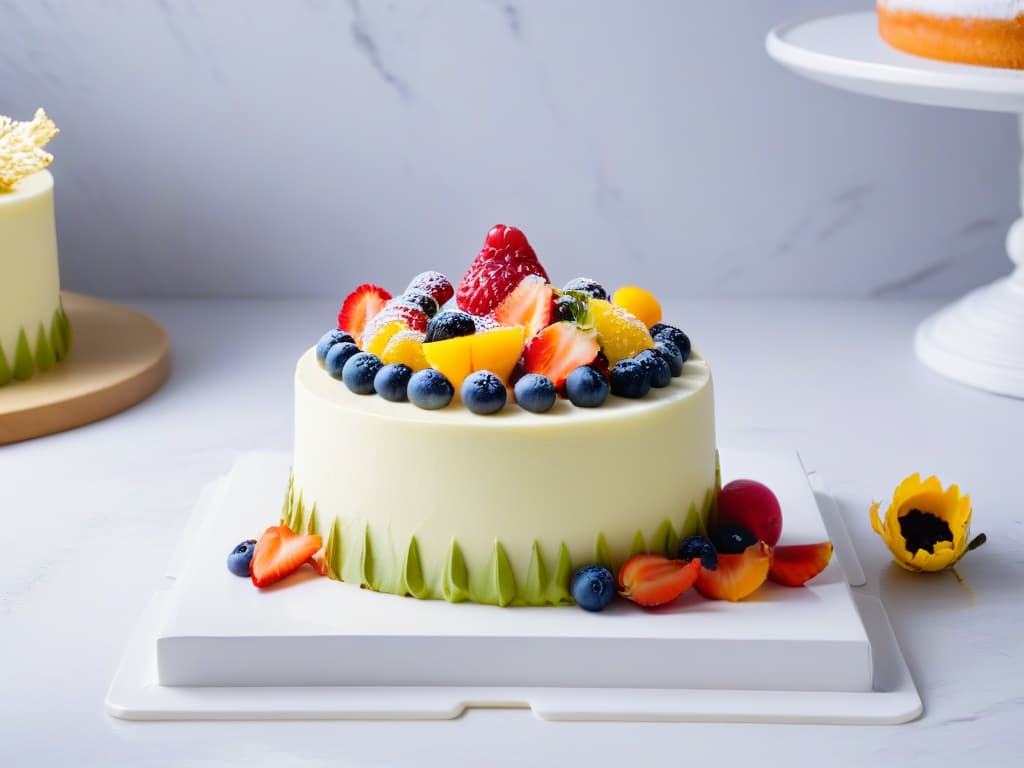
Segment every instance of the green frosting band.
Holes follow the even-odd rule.
[[[397,542],[388,535],[372,534],[367,523],[353,530],[355,522],[336,517],[326,526],[320,519],[315,504],[308,510],[301,490],[297,490],[292,477],[284,502],[281,522],[293,531],[320,535],[325,540],[325,556],[331,578],[360,585],[374,590],[424,599],[443,599],[453,603],[470,601],[501,606],[516,605],[545,606],[573,605],[568,583],[575,569],[566,543],[560,542],[557,563],[545,562],[541,544],[535,539],[532,544],[526,578],[522,583],[517,582],[508,555],[500,541],[496,541],[486,566],[470,574],[457,540],[450,541],[441,573],[425,573],[416,536]],[[647,536],[640,529],[634,533],[629,555],[650,552],[674,556],[682,539],[690,535],[706,533],[707,522],[715,506],[720,479],[716,471],[715,487],[707,490],[699,508],[696,501],[691,501],[682,520],[664,520]],[[605,534],[599,531],[595,533],[594,561],[613,568]]]
[[[71,347],[71,326],[61,304],[55,312],[48,331],[41,322],[33,335],[23,327],[19,331],[17,343],[10,358],[0,343],[0,386],[7,385],[13,381],[30,379],[38,371],[46,371],[67,357]],[[29,341],[30,335],[35,337],[34,350]]]

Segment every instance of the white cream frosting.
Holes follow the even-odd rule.
[[[1024,13],[1024,0],[878,0],[878,5],[893,11],[910,11],[935,16],[992,19],[1014,19]]]
[[[0,192],[0,341],[9,364],[12,362],[20,330],[24,328],[30,344],[34,346],[40,324],[49,332],[56,311],[60,304],[60,286],[53,200],[53,176],[44,170],[22,179],[10,192]]]
[[[294,486],[308,506],[315,504],[319,529],[328,531],[336,517],[344,520],[343,540],[367,529],[374,542],[389,542],[399,553],[415,535],[424,574],[429,580],[442,571],[452,538],[456,538],[470,573],[485,569],[498,540],[507,554],[517,583],[526,583],[531,549],[536,540],[549,567],[558,561],[560,544],[565,543],[574,566],[594,562],[597,535],[604,534],[610,561],[620,565],[628,556],[637,531],[650,538],[667,518],[679,530],[693,501],[699,508],[716,482],[716,451],[712,381],[707,363],[697,353],[685,364],[683,375],[640,401],[611,397],[598,409],[580,409],[561,399],[549,414],[531,414],[511,404],[494,416],[474,415],[456,402],[444,410],[426,411],[408,403],[395,404],[378,397],[354,395],[319,368],[312,349],[299,360],[295,376],[295,421]]]

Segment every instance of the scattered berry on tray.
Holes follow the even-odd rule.
[[[349,334],[343,331],[336,329],[332,329],[323,335],[318,342],[316,346],[316,358],[319,365],[323,368],[326,366],[326,359],[327,353],[331,347],[337,344],[347,342],[354,342],[354,338]]]
[[[617,396],[636,399],[644,397],[649,391],[651,387],[651,379],[649,371],[638,361],[632,358],[627,358],[618,361],[611,369],[610,380],[611,393]]]
[[[822,572],[831,560],[833,549],[831,541],[812,544],[779,546],[773,548],[769,572],[769,578],[778,583],[794,587],[801,586]]]
[[[673,326],[662,323],[658,323],[650,329],[650,333],[655,340],[671,341],[679,350],[684,362],[689,359],[691,351],[691,343],[689,338],[685,332]]]
[[[317,535],[297,535],[285,526],[279,525],[267,529],[255,544],[250,570],[252,582],[256,587],[265,587],[291,574],[312,558],[322,547],[321,537]]]
[[[461,396],[463,403],[471,412],[483,415],[495,413],[505,406],[507,399],[507,391],[501,379],[490,371],[481,370],[471,373],[464,381],[461,388]]]
[[[546,412],[554,406],[556,399],[556,389],[552,381],[545,376],[534,373],[527,373],[517,379],[514,388],[514,394],[516,401],[522,409],[535,413],[541,413]]]
[[[617,290],[612,297],[612,303],[624,309],[636,317],[644,324],[645,328],[649,328],[661,322],[662,318],[662,310],[660,304],[655,296],[647,290],[634,286],[625,286]]]
[[[573,370],[566,378],[565,389],[566,396],[575,406],[591,408],[601,406],[606,399],[609,391],[608,383],[602,374],[592,366],[584,365]]]
[[[438,314],[429,322],[426,332],[425,342],[443,341],[447,339],[470,335],[476,333],[476,325],[472,316],[464,312],[453,310],[447,310]]]
[[[409,381],[413,373],[411,367],[401,363],[385,364],[379,369],[374,378],[373,385],[375,392],[386,400],[393,402],[402,402],[407,400],[407,389]]]
[[[634,359],[638,361],[649,373],[652,388],[663,388],[668,386],[671,382],[672,374],[668,364],[654,349],[648,349],[642,351],[636,355]]]
[[[342,379],[350,391],[357,394],[374,394],[374,378],[383,365],[376,355],[366,352],[361,352],[354,355],[345,363],[342,373]]]
[[[439,306],[449,301],[454,295],[454,288],[446,276],[436,271],[426,271],[413,278],[406,290],[408,292],[416,291],[425,293],[433,298]]]
[[[607,607],[616,595],[616,585],[614,577],[610,570],[603,566],[594,564],[581,567],[575,572],[570,581],[570,592],[577,605],[587,611],[596,612],[600,611]]]
[[[750,532],[755,540],[765,541],[769,546],[775,546],[781,535],[783,522],[781,507],[777,498],[770,488],[757,481],[748,479],[736,479],[724,485],[719,492],[716,519],[716,525],[734,524]]]
[[[415,372],[410,378],[407,389],[407,397],[413,404],[422,409],[431,410],[441,409],[449,405],[454,396],[454,388],[449,380],[439,371],[432,368],[428,368]]]
[[[732,523],[718,523],[710,532],[710,539],[719,555],[728,554],[738,554],[743,552],[758,541],[754,534],[745,527]]]
[[[606,289],[598,282],[592,279],[584,277],[577,277],[566,283],[562,290],[566,292],[574,292],[583,293],[593,298],[609,301],[609,295]]]
[[[621,568],[618,577],[621,595],[645,607],[653,607],[674,601],[696,582],[701,571],[701,563],[699,559],[688,562],[673,560],[659,554],[639,554],[629,559]]]
[[[767,578],[771,559],[771,548],[763,542],[756,542],[737,554],[723,553],[720,549],[718,555],[718,568],[714,570],[702,568],[697,579],[696,589],[707,598],[739,601],[756,591]]]
[[[351,357],[360,352],[359,348],[353,343],[349,342],[342,342],[331,347],[327,353],[325,363],[325,371],[333,378],[341,380],[344,366]]]
[[[694,535],[683,539],[678,548],[678,558],[687,562],[696,559],[700,560],[703,568],[714,571],[718,568],[718,558],[717,551],[709,538],[699,535]]]
[[[522,231],[513,227],[498,224],[487,233],[484,245],[461,280],[456,293],[456,303],[459,308],[473,315],[484,316],[490,313],[517,287],[521,280],[530,275],[538,275],[548,282],[548,276]]]
[[[338,328],[352,335],[357,343],[361,343],[361,336],[368,322],[384,309],[388,301],[392,298],[391,294],[381,287],[370,284],[362,284],[346,297],[338,316]]]
[[[240,577],[246,577],[250,576],[250,565],[257,540],[250,539],[239,543],[229,554],[227,558],[227,566],[229,571],[233,574]]]

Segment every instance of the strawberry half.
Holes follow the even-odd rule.
[[[575,368],[592,363],[600,352],[595,330],[591,329],[584,329],[570,321],[561,321],[544,328],[528,342],[524,355],[524,364],[527,372],[541,374],[547,377],[558,387],[562,386],[566,378]]]
[[[338,316],[338,328],[350,334],[358,341],[362,335],[369,320],[381,311],[392,297],[390,293],[378,286],[370,284],[362,284],[346,297]]]
[[[527,328],[527,334],[530,338],[551,323],[554,291],[544,279],[538,276],[530,276],[523,279],[519,284],[502,302],[494,311],[494,318],[501,326],[523,326]]]
[[[322,546],[322,538],[317,535],[297,535],[284,525],[269,527],[257,541],[250,566],[250,573],[253,584],[258,587],[264,587],[274,583],[294,572],[318,552]]]
[[[490,314],[528,275],[537,275],[550,282],[547,275],[522,231],[513,227],[498,224],[489,231],[484,245],[463,277],[456,292],[456,302],[459,308],[473,315],[484,316]]]
[[[675,600],[696,582],[701,570],[700,558],[685,562],[678,560],[673,560],[659,554],[640,554],[631,558],[621,567],[618,578],[621,595],[645,607],[658,606]]]
[[[773,550],[768,574],[769,578],[778,583],[793,587],[801,586],[822,572],[831,560],[833,549],[832,541],[826,541],[821,543],[800,545],[776,546]]]

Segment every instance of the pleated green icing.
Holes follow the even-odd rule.
[[[8,384],[15,380],[28,380],[37,372],[49,370],[58,362],[66,358],[70,351],[71,339],[71,327],[61,304],[55,312],[49,328],[41,322],[34,334],[23,327],[19,329],[17,341],[14,350],[5,350],[0,344],[0,387]],[[34,344],[30,343],[30,337],[35,339]]]
[[[425,599],[444,599],[450,602],[471,601],[496,605],[573,605],[569,584],[575,568],[589,563],[573,563],[566,542],[559,542],[553,570],[552,565],[553,550],[538,539],[533,541],[529,551],[513,555],[530,558],[525,579],[517,582],[504,544],[496,539],[487,563],[470,572],[456,537],[452,538],[441,566],[432,571],[425,570],[416,536],[401,541],[370,527],[366,521],[336,517],[324,520],[315,503],[309,509],[302,492],[290,478],[280,520],[293,531],[321,535],[325,541],[325,556],[332,578],[365,586],[375,590]],[[717,496],[717,486],[707,490],[700,504],[692,500],[675,520],[665,519],[652,531],[636,530],[629,551],[630,556],[642,552],[674,555],[682,538],[706,531],[708,517],[713,511]],[[615,568],[606,536],[603,531],[595,531],[594,562]],[[0,376],[5,362],[0,356]]]

